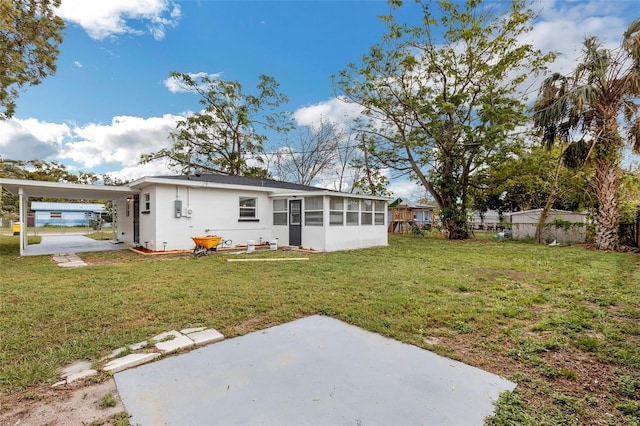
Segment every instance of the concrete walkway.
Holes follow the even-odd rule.
[[[516,385],[498,376],[413,346],[401,343],[327,317],[314,316],[220,342],[182,355],[168,358],[114,374],[119,394],[131,418],[131,424],[158,425],[482,425],[484,418],[494,412],[494,403],[502,391],[514,389]]]
[[[115,244],[110,241],[97,241],[82,235],[72,234],[56,235],[44,234],[40,244],[32,244],[25,247],[24,256],[43,255],[55,255],[71,253],[75,253],[97,251],[104,251],[126,249],[125,244]]]

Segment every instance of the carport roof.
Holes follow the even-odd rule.
[[[52,198],[75,199],[106,200],[120,197],[136,193],[138,192],[126,186],[115,186],[95,185],[71,183],[12,179],[6,179],[0,178],[0,186],[14,194],[18,195],[21,188],[25,196],[30,197],[43,197]]]

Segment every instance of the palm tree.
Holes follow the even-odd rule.
[[[613,49],[604,48],[601,42],[593,36],[584,40],[582,57],[571,76],[554,74],[545,80],[541,86],[538,99],[534,106],[534,125],[542,133],[545,143],[550,146],[559,140],[571,142],[564,159],[569,162],[589,161],[594,166],[598,215],[595,246],[601,250],[615,250],[617,246],[617,235],[619,220],[619,203],[618,199],[620,164],[625,144],[629,144],[636,152],[640,151],[640,20],[635,20],[624,34],[620,47]],[[572,142],[575,134],[582,135],[578,141]]]

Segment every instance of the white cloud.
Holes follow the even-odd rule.
[[[63,140],[71,135],[71,130],[67,124],[62,124],[42,122],[35,119],[27,119],[23,120],[15,118],[0,121],[0,156],[3,158],[28,161],[34,159],[41,159],[43,160],[54,159],[61,148]]]
[[[166,114],[161,117],[144,118],[127,116],[114,117],[111,123],[107,125],[91,123],[73,129],[73,140],[66,143],[59,154],[59,158],[71,160],[89,169],[106,163],[119,163],[126,167],[137,165],[142,154],[150,153],[171,145],[168,138],[171,131],[175,130],[176,121],[183,117]]]
[[[193,91],[190,90],[181,84],[180,80],[171,76],[163,81],[166,88],[172,93],[185,93]],[[201,78],[206,77],[213,80],[220,78],[222,75],[222,73],[216,73],[210,74],[203,72],[199,72],[197,73],[188,73],[186,74],[195,81]]]
[[[74,61],[74,65],[78,68],[82,68],[84,66],[78,61]]]
[[[136,165],[122,168],[118,170],[108,171],[105,173],[111,177],[119,180],[132,181],[147,176],[171,175],[175,174],[167,165],[165,160],[157,160],[149,163]]]
[[[554,62],[549,65],[550,72],[556,72],[567,75],[573,71],[581,54],[582,44],[586,37],[595,36],[609,48],[614,48],[619,45],[622,35],[628,26],[627,17],[623,14],[620,6],[627,4],[619,1],[601,0],[595,0],[584,2],[575,2],[548,0],[539,2],[540,12],[539,16],[535,21],[531,32],[522,37],[522,42],[530,43],[543,52],[557,52],[558,56]],[[545,76],[536,77],[532,76],[521,86],[523,93],[528,93],[530,100],[536,96],[538,88]]]
[[[405,178],[401,180],[392,180],[388,187],[389,191],[391,191],[393,198],[401,198],[416,201],[423,198],[428,197],[426,189],[419,184],[414,181],[409,180]]]
[[[56,13],[66,21],[76,24],[82,27],[90,37],[99,40],[112,36],[124,34],[134,34],[139,35],[149,32],[157,41],[165,37],[166,28],[176,27],[181,14],[180,6],[171,0],[118,0],[98,1],[76,0],[63,0]],[[131,20],[141,20],[146,22],[146,30],[132,27]]]
[[[346,130],[347,125],[360,115],[361,107],[355,104],[349,103],[344,100],[340,97],[336,97],[316,104],[298,109],[294,112],[293,117],[298,125],[307,126],[315,128],[323,121],[327,122],[331,122]]]
[[[143,165],[138,165],[141,155],[154,152],[172,145],[169,135],[175,129],[176,121],[184,117],[167,114],[160,117],[143,118],[128,116],[113,117],[111,124],[88,123],[81,125],[62,123],[64,124],[41,122],[34,119],[23,120],[14,118],[0,121],[0,157],[15,160],[26,160],[38,159],[48,161],[55,160],[67,165],[70,170],[80,170],[101,174],[107,164],[122,170],[108,172],[113,176],[130,179],[137,178],[144,174],[167,174],[171,172],[162,160]]]

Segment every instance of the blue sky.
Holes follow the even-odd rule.
[[[376,16],[391,12],[386,1],[229,1],[113,0],[107,1],[63,0],[59,13],[67,23],[56,74],[21,94],[15,117],[0,123],[0,154],[3,158],[57,160],[74,170],[93,171],[131,179],[147,174],[168,173],[163,164],[137,165],[140,155],[168,146],[167,135],[187,112],[199,110],[198,98],[192,94],[171,92],[165,83],[171,72],[220,74],[223,79],[239,81],[247,90],[254,87],[260,74],[273,75],[291,101],[285,107],[301,126],[347,113],[350,109],[335,98],[330,77],[361,57],[384,34],[384,26]],[[536,4],[542,12],[535,24],[530,40],[543,51],[554,50],[562,53],[552,69],[562,72],[570,70],[585,35],[596,35],[616,46],[628,24],[639,15],[635,0],[545,1]],[[392,185],[393,195],[414,198],[418,191],[414,184],[401,180]],[[415,9],[408,7],[400,10],[402,20],[416,18]],[[277,137],[272,135],[271,144],[277,146]]]

